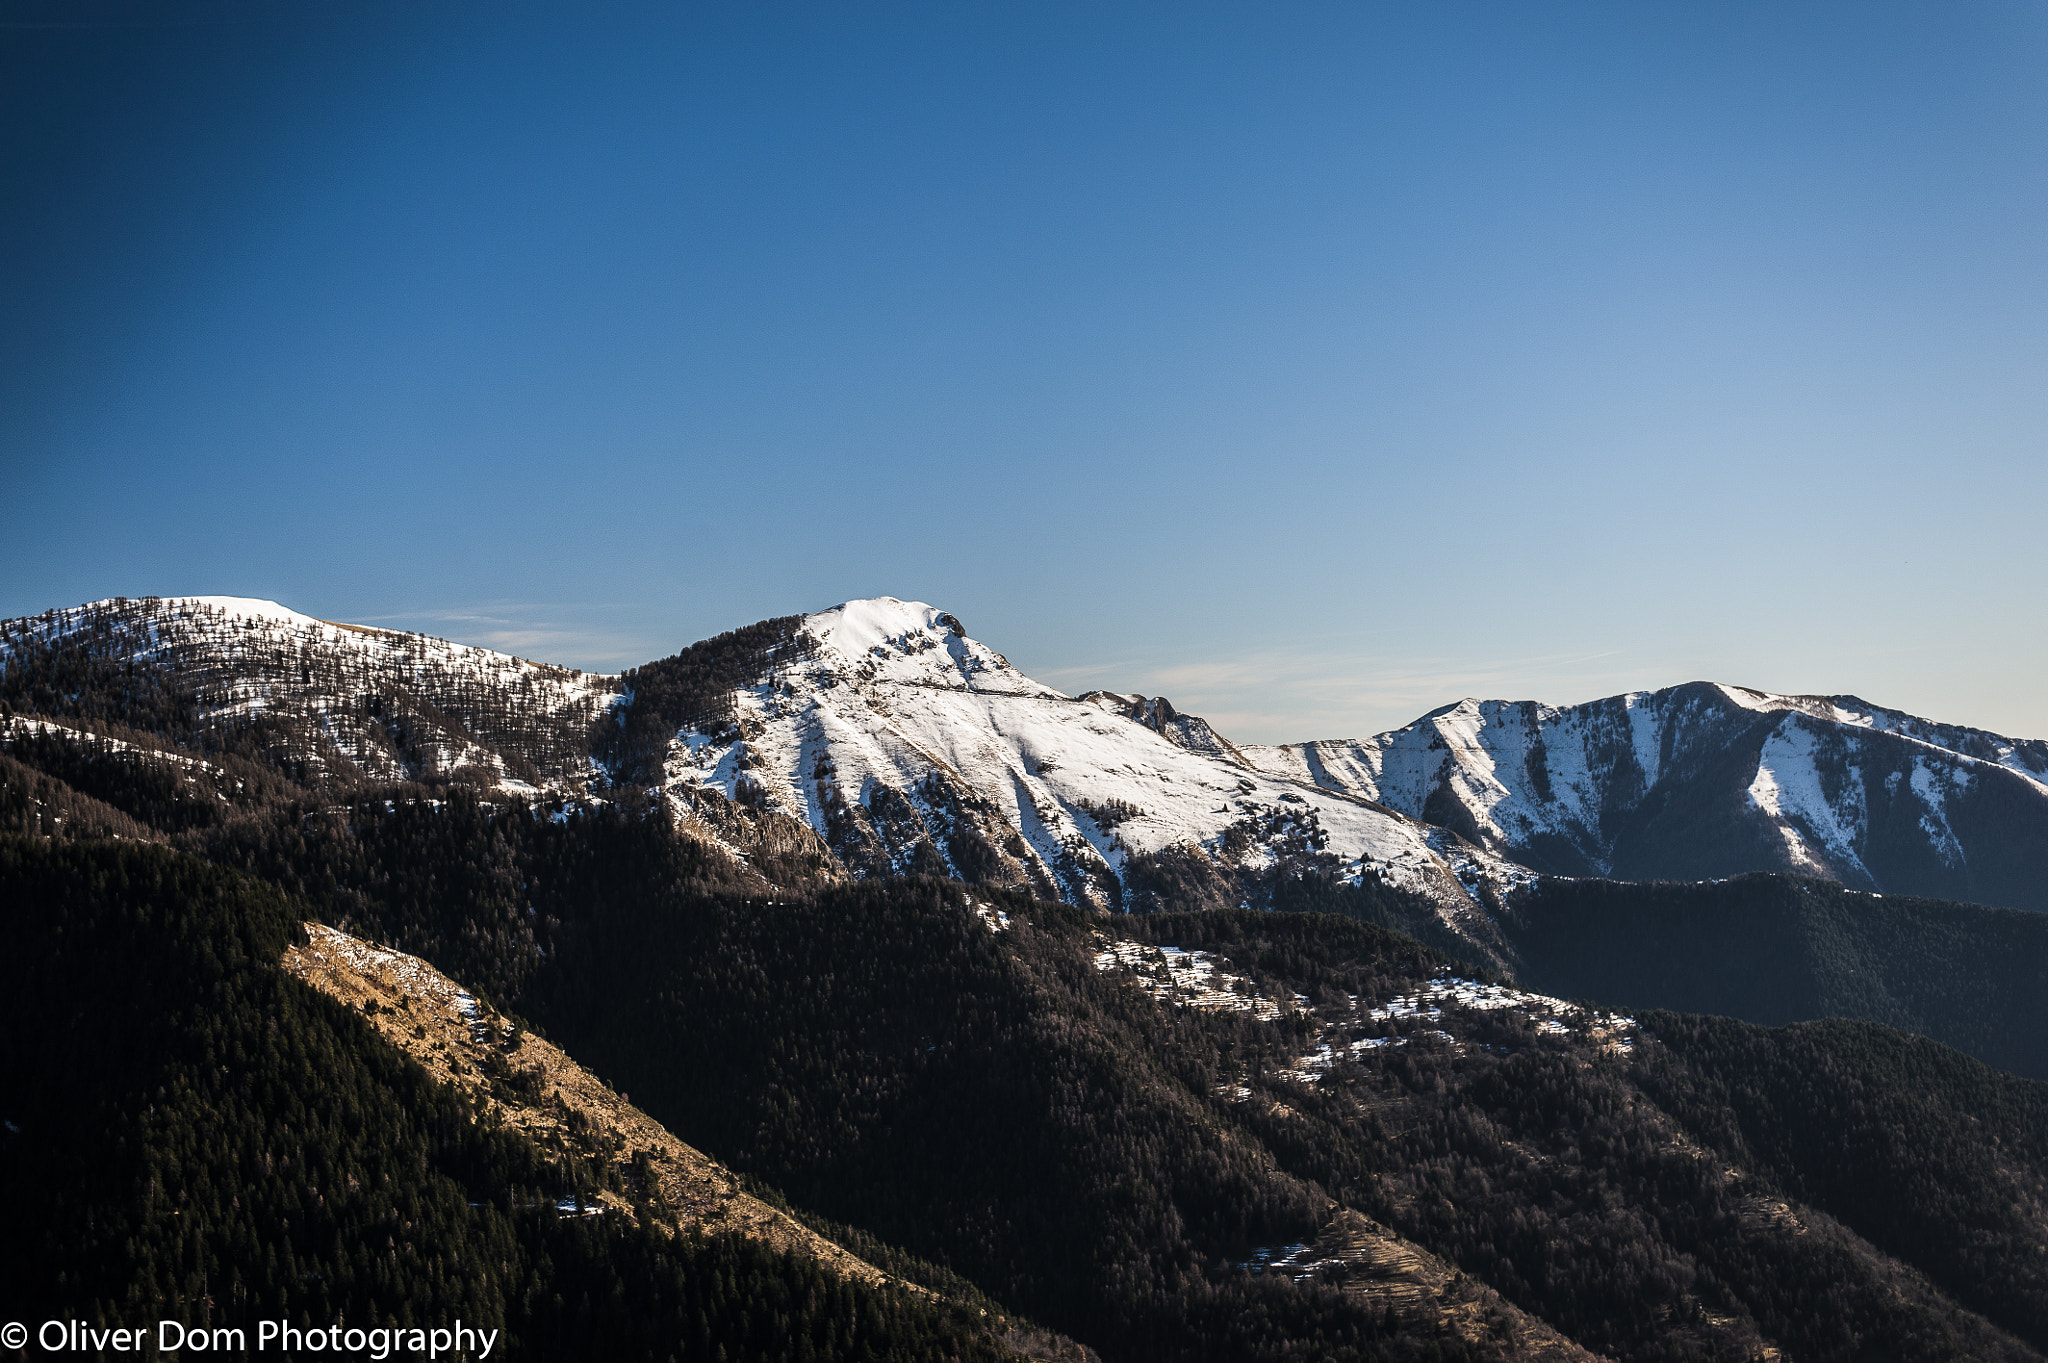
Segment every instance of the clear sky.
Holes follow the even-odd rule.
[[[882,593],[934,602],[1051,685],[1159,692],[1248,742],[1363,734],[1467,694],[1566,702],[1704,677],[1782,691],[1840,692],[2021,736],[2048,736],[2048,7],[2038,3],[1108,3],[129,6],[0,2],[0,449],[6,504],[0,615],[120,594],[239,594],[609,670],[750,620]]]

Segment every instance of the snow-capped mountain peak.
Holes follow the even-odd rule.
[[[813,659],[868,682],[976,691],[999,687],[1064,699],[1061,693],[1035,683],[1012,667],[1002,655],[969,637],[956,617],[931,605],[884,596],[847,602],[803,618],[802,630],[812,642]]]
[[[366,627],[341,627],[292,610],[272,600],[231,596],[195,596],[165,599],[165,605],[175,610],[201,608],[232,618],[271,622],[304,629],[325,627],[362,629]],[[92,604],[102,607],[113,605],[111,600]]]
[[[782,649],[715,719],[685,724],[670,743],[660,776],[670,790],[711,788],[736,801],[781,812],[812,826],[849,868],[865,873],[920,872],[1017,885],[1100,907],[1132,902],[1162,860],[1200,884],[1213,902],[1237,903],[1252,882],[1294,865],[1355,879],[1372,874],[1425,891],[1453,914],[1474,909],[1440,833],[1416,821],[1315,784],[1257,773],[1199,717],[1182,715],[1163,699],[1095,691],[1079,699],[1032,680],[936,606],[884,597],[850,602],[800,619],[797,646]]]

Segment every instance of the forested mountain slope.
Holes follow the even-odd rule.
[[[291,977],[280,965],[298,927],[298,907],[267,886],[158,848],[0,838],[0,1036],[0,1192],[11,1218],[0,1262],[7,1317],[150,1329],[160,1320],[245,1332],[232,1351],[248,1353],[260,1321],[392,1331],[465,1326],[492,1334],[492,1358],[876,1357],[1005,1359],[1014,1355],[981,1307],[957,1305],[743,1233],[705,1234],[661,1203],[625,1153],[584,1127],[548,1149],[500,1118],[495,1105],[434,1076],[376,1034],[363,1016]],[[579,1216],[578,1202],[613,1210]]]
[[[614,1180],[592,1179],[571,1190],[575,1213],[641,1215],[706,1234],[738,1233],[779,1250],[818,1260],[836,1275],[877,1286],[891,1282],[889,1276],[745,1191],[726,1169],[680,1141],[558,1048],[508,1021],[427,962],[353,938],[319,923],[307,923],[304,941],[285,949],[285,971],[363,1015],[380,1037],[442,1083],[467,1096],[488,1116],[546,1150],[574,1154],[612,1172]]]
[[[1599,999],[1624,1007],[1653,1007],[1732,1016],[1772,1025],[1833,1017],[1867,1019],[1931,1037],[2017,1075],[2048,1079],[2048,913],[1856,892],[1811,878],[1760,874],[1695,884],[1546,879],[1499,918],[1519,979],[1546,992]]]
[[[616,700],[617,680],[415,634],[321,621],[267,601],[230,597],[118,598],[0,623],[0,698],[12,711],[182,754],[188,764],[220,754],[248,759],[295,783],[322,788],[368,780],[459,780],[482,790],[582,789],[596,774],[590,762],[591,728]]]
[[[1347,1317],[1250,1309],[1225,1266],[1275,1260],[1372,1308],[1426,1306],[1399,1267],[1401,1242],[1446,1260],[1585,1347],[1623,1357],[1742,1357],[1773,1343],[1793,1357],[1854,1357],[1883,1343],[1907,1357],[2026,1357],[2043,1342],[2036,1252],[2044,1090],[1903,1037],[1872,1059],[1792,1034],[1738,1030],[1748,1059],[1728,1062],[1704,1045],[1674,1054],[1657,1028],[1447,976],[1442,958],[1394,934],[1323,917],[1236,913],[1115,920],[1113,932],[1049,905],[871,882],[780,905],[608,901],[582,946],[536,982],[535,1005],[558,1035],[579,1037],[656,1112],[807,1202],[927,1252],[1114,1356],[1181,1356],[1226,1328],[1247,1352],[1279,1349],[1244,1323],[1264,1316],[1286,1337],[1337,1329]],[[1803,1045],[1801,1064],[1847,1065],[1831,1079],[1876,1097],[1911,1079],[1886,1067],[1921,1054],[1959,1076],[1946,1091],[1908,1100],[1967,1159],[1899,1151],[1923,1209],[1903,1222],[1874,1220],[1826,1172],[1834,1137],[1858,1140],[1871,1161],[1848,1190],[1886,1185],[1884,1128],[1812,1127],[1797,1064],[1758,1111],[1804,1141],[1764,1166],[1701,1105],[1680,1111],[1657,1097],[1742,1082],[1743,1066]],[[1333,1250],[1369,1226],[1385,1227],[1397,1246],[1349,1256]],[[1953,1205],[2005,1209],[1929,1234]],[[630,971],[578,972],[576,958],[634,962]],[[1790,1192],[1797,1177],[1830,1191],[1811,1203]]]
[[[1504,1357],[1749,1358],[1770,1347],[1797,1358],[2037,1358],[2042,1348],[2042,1089],[1884,1028],[1773,1031],[1671,1016],[1622,1017],[1495,984],[1436,949],[1355,918],[1252,912],[1117,916],[938,879],[873,879],[768,891],[647,803],[541,810],[400,786],[329,812],[287,806],[179,839],[283,887],[360,938],[417,953],[467,983],[481,1020],[500,1016],[548,1039],[694,1148],[785,1194],[812,1228],[917,1281],[958,1286],[1041,1320],[1111,1358]],[[45,880],[8,888],[13,1038],[36,1115],[27,1165],[52,1175],[29,1199],[71,1196],[120,1150],[196,1150],[175,1128],[87,1130],[112,1108],[65,1109],[69,1069],[114,1075],[116,1106],[163,1079],[119,1077],[138,1046],[157,1075],[186,1074],[208,1112],[241,1080],[203,1057],[262,1046],[253,1032],[177,1050],[224,997],[194,961],[261,956],[213,940],[243,915],[284,950],[296,908],[173,852],[59,837],[13,844]],[[570,1125],[517,1103],[523,1063],[501,1023],[485,1050],[460,1051],[470,1020],[441,1009],[416,1080],[388,1047],[381,1112],[458,1101],[499,1113],[513,1197],[635,1201],[630,1152],[553,1147]],[[81,960],[109,957],[166,870],[177,866],[218,905],[201,948],[146,932],[102,983],[80,982]],[[353,1075],[334,1039],[286,1057],[223,1130],[336,1098],[294,1089],[299,1067]],[[1281,901],[1377,912],[1389,891],[1330,882]],[[297,982],[235,966],[229,975],[280,1000]],[[373,1233],[360,1218],[324,1235],[331,1255]],[[361,1013],[345,1012],[334,1035],[374,1040]],[[332,1206],[347,1174],[303,1175]],[[588,1252],[610,1266],[631,1248],[600,1237]],[[57,1239],[32,1252],[75,1259],[89,1248]],[[131,1269],[96,1259],[99,1282],[126,1282]],[[553,1273],[585,1263],[547,1241]],[[507,1286],[506,1328],[529,1334]],[[258,1224],[234,1244],[271,1244]]]

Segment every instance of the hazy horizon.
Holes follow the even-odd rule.
[[[1202,715],[1226,737],[1240,743],[1287,744],[1320,739],[1360,738],[1388,732],[1462,699],[1532,701],[1563,708],[1630,692],[1648,692],[1695,682],[1721,683],[1779,695],[1852,695],[1883,708],[1912,710],[1876,696],[1832,689],[1765,687],[1726,677],[1697,676],[1654,681],[1608,690],[1555,690],[1573,680],[1613,674],[1590,668],[1601,659],[1552,658],[1508,661],[1491,668],[1463,670],[1447,666],[1406,672],[1361,662],[1354,654],[1266,653],[1163,668],[1128,659],[1034,669],[1019,654],[1005,654],[1032,679],[1074,695],[1097,689],[1164,696],[1184,712]],[[508,614],[411,612],[384,616],[330,617],[333,622],[414,632],[509,653],[529,660],[613,674],[677,651],[696,639],[611,656],[590,650],[619,644],[620,635],[580,629],[568,620],[520,619]],[[1538,673],[1552,678],[1553,690],[1545,694],[1511,692],[1493,683]],[[1365,727],[1315,729],[1318,717],[1354,718],[1368,715]],[[977,640],[1004,652],[1004,645],[963,624]],[[1951,723],[1969,723],[1950,716],[1923,713],[1920,717]],[[242,595],[234,593],[155,593],[159,596]],[[789,615],[815,613],[843,603],[835,601]],[[737,620],[712,633],[754,622]],[[1993,730],[2023,740],[2034,735]]]

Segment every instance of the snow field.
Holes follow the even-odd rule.
[[[871,804],[876,786],[888,786],[928,816],[919,787],[937,772],[995,809],[1026,845],[1026,861],[1056,885],[1061,862],[1118,872],[1129,854],[1193,845],[1215,855],[1231,828],[1287,802],[1314,815],[1353,877],[1369,866],[1391,881],[1462,908],[1469,898],[1419,825],[1307,782],[1264,774],[1218,752],[1194,752],[1113,709],[1068,697],[1021,674],[999,654],[959,632],[951,617],[925,604],[882,598],[851,602],[806,619],[812,654],[737,695],[739,737],[686,730],[672,744],[665,767],[669,783],[712,785],[731,797],[743,778],[761,788],[772,805],[826,833],[823,783],[847,800]],[[1118,800],[1143,812],[1107,828],[1086,811]],[[1271,850],[1259,845],[1248,854],[1250,865],[1271,864]],[[829,784],[813,775],[829,766]]]
[[[1829,800],[1816,760],[1814,732],[1795,717],[1789,717],[1772,730],[1761,750],[1757,772],[1746,793],[1752,806],[1773,823],[1795,868],[1826,877],[1848,872],[1869,876],[1858,852],[1868,828],[1861,770],[1852,764],[1835,800]],[[1804,828],[1817,836],[1819,849],[1811,848]]]

